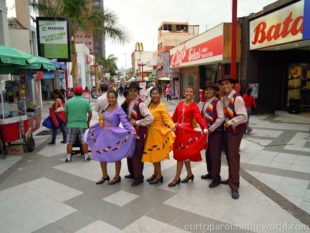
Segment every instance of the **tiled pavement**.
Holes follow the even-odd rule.
[[[184,184],[171,189],[166,186],[175,175],[175,163],[173,159],[164,161],[162,165],[164,180],[163,184],[152,186],[146,183],[133,189],[130,185],[130,181],[123,179],[121,183],[113,186],[105,184],[97,186],[93,183],[100,177],[100,169],[97,161],[85,162],[78,156],[69,164],[64,163],[65,145],[52,146],[42,145],[33,153],[20,158],[18,163],[0,176],[0,233],[31,232],[63,232],[93,233],[101,232],[213,232],[246,232],[309,232],[310,218],[310,119],[298,119],[285,115],[277,116],[253,116],[250,121],[254,129],[250,135],[245,135],[241,147],[241,175],[240,200],[231,199],[228,187],[223,185],[215,189],[209,189],[206,181],[200,180],[200,175],[205,173],[205,162],[192,164],[196,180],[192,183]],[[151,164],[145,164],[144,176],[149,177],[153,170]],[[227,166],[223,155],[222,177],[227,178]],[[126,162],[124,159],[121,175],[124,176],[127,172]],[[114,175],[114,165],[108,165],[110,177]],[[169,110],[173,111],[175,103],[168,103]],[[15,156],[10,156],[6,159],[17,160]]]

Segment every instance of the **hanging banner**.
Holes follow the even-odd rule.
[[[71,61],[70,39],[69,26],[67,18],[55,17],[36,17],[37,30],[38,46],[39,56],[41,56],[50,59],[56,59],[59,61]]]

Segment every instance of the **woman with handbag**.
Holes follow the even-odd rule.
[[[185,99],[179,102],[172,117],[173,120],[176,124],[175,130],[176,138],[173,147],[173,152],[175,160],[177,160],[177,168],[176,175],[174,179],[168,186],[173,187],[181,183],[187,183],[189,180],[194,181],[194,176],[192,172],[190,162],[197,162],[202,160],[200,152],[201,150],[206,148],[207,142],[207,126],[205,122],[200,113],[197,103],[193,102],[194,93],[194,89],[191,87],[187,87],[185,90]],[[181,181],[180,177],[184,162],[187,172],[187,177]],[[197,122],[203,131],[194,130],[194,120]]]
[[[52,121],[53,125],[52,129],[53,131],[52,135],[52,139],[50,143],[47,144],[51,145],[55,145],[56,143],[56,139],[58,127],[62,132],[63,136],[63,141],[62,139],[61,143],[66,144],[67,140],[67,134],[65,124],[66,120],[65,117],[64,108],[65,102],[62,94],[59,90],[55,90],[53,93],[54,98],[54,102],[52,106],[49,109],[49,115]]]

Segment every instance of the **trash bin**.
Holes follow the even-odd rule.
[[[289,113],[295,114],[299,114],[300,112],[300,100],[292,99],[289,102]]]
[[[205,90],[201,89],[199,89],[200,97],[200,102],[204,102],[205,100]]]

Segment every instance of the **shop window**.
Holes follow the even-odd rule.
[[[308,111],[310,108],[310,64],[291,64],[289,67],[288,87],[287,100],[287,106],[289,107],[296,104],[299,106],[299,110],[307,109]]]

